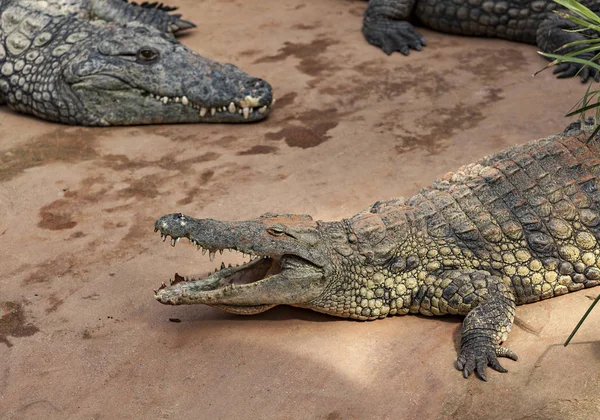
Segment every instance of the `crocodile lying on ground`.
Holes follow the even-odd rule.
[[[6,103],[15,110],[49,120],[78,125],[115,125],[199,122],[247,122],[263,119],[269,112],[272,101],[271,86],[264,81],[250,76],[231,64],[222,64],[201,56],[178,42],[173,35],[194,26],[171,12],[175,9],[155,3],[135,4],[120,0],[0,0],[0,104]]]
[[[309,215],[267,214],[251,221],[229,222],[193,218],[179,213],[162,216],[155,224],[164,241],[169,234],[173,246],[182,238],[187,238],[213,260],[216,252],[229,249],[253,256],[249,262],[235,267],[222,267],[206,278],[188,279],[176,274],[170,285],[163,284],[154,294],[159,302],[172,305],[200,303],[238,314],[255,314],[279,305],[291,305],[345,318],[372,320],[411,313],[430,315],[458,314],[465,316],[458,366],[467,378],[475,370],[484,381],[486,365],[505,373],[496,357],[518,358],[511,350],[501,346],[511,329],[516,305],[538,301],[600,284],[600,137],[588,141],[589,132],[576,130],[514,147],[448,174],[411,198],[398,198],[377,203],[352,218],[334,222],[314,221]]]
[[[407,20],[413,16],[426,26],[442,32],[464,35],[494,37],[536,45],[544,52],[553,52],[568,42],[586,39],[581,33],[565,32],[564,29],[572,29],[576,26],[568,20],[559,17],[552,11],[561,9],[559,5],[551,0],[370,0],[364,15],[363,26],[363,33],[368,42],[379,47],[387,54],[398,51],[405,55],[409,54],[410,49],[419,50],[426,45],[426,41]],[[561,78],[575,76],[582,66],[578,64],[565,63],[557,66],[554,72]],[[583,83],[591,77],[600,82],[600,73],[587,66],[579,74]],[[598,12],[600,4],[597,0],[579,0],[582,4]],[[594,52],[580,56],[585,59],[593,58]]]

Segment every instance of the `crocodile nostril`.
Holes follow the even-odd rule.
[[[244,85],[248,88],[260,89],[264,89],[267,85],[265,81],[261,79],[256,78],[252,78],[245,81]]]

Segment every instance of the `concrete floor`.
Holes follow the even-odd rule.
[[[506,147],[559,132],[570,122],[562,117],[586,90],[577,80],[555,80],[550,71],[532,78],[532,74],[546,64],[534,47],[497,40],[463,38],[422,30],[429,44],[421,53],[387,56],[364,41],[360,29],[365,2],[288,0],[265,2],[177,0],[185,17],[200,25],[181,41],[207,56],[232,63],[271,82],[278,100],[270,119],[259,124],[160,126],[105,129],[61,126],[0,109],[0,406],[2,419],[142,419],[588,419],[600,417],[600,309],[593,313],[568,348],[561,345],[598,291],[592,289],[520,308],[508,345],[521,356],[518,362],[502,360],[509,374],[489,373],[489,382],[464,378],[454,369],[460,318],[397,317],[368,323],[341,320],[303,310],[281,307],[251,318],[230,315],[208,307],[166,307],[153,300],[152,290],[176,272],[191,274],[210,270],[213,265],[185,243],[173,249],[152,232],[154,219],[173,211],[228,220],[252,218],[268,211],[306,213],[327,221],[351,215],[380,199],[412,194],[449,170]]]

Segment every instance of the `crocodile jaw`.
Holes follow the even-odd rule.
[[[300,257],[293,255],[260,255],[252,257],[249,262],[236,266],[225,267],[224,263],[213,273],[203,278],[185,278],[176,273],[167,286],[164,282],[153,294],[160,303],[171,305],[190,304],[205,304],[228,312],[247,315],[260,313],[280,304],[284,304],[300,306],[307,301],[317,296],[322,290],[320,286],[324,279],[323,270]],[[209,253],[210,261],[214,260],[217,250],[222,254],[223,249],[210,247]],[[204,253],[206,249],[191,236],[188,240]],[[171,235],[170,244],[175,247],[181,237]],[[229,251],[238,251],[244,254],[252,251],[231,247]],[[168,235],[161,230],[161,236],[164,242]]]

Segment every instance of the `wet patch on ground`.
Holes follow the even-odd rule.
[[[492,80],[498,80],[505,72],[521,72],[527,65],[527,61],[524,53],[518,49],[506,48],[501,50],[484,48],[479,48],[462,52],[459,56],[459,64],[456,69],[471,73],[483,79]]]
[[[97,153],[93,146],[94,140],[104,134],[104,131],[84,128],[72,128],[59,128],[50,133],[37,137],[26,143],[0,153],[0,182],[7,181],[19,175],[27,169],[56,162],[75,162],[93,159],[97,157]]]
[[[480,122],[486,118],[485,107],[502,99],[502,89],[498,88],[487,89],[486,96],[479,102],[473,105],[466,105],[461,101],[452,108],[438,108],[418,118],[415,122],[420,129],[418,133],[412,133],[403,126],[398,136],[402,141],[395,146],[395,151],[400,155],[418,148],[425,151],[432,156],[441,153],[446,149],[443,143],[458,132],[476,127]],[[376,126],[392,132],[397,123],[397,117],[395,113],[389,113],[383,122]]]
[[[0,342],[10,347],[14,346],[8,339],[10,337],[28,337],[38,332],[40,330],[34,325],[27,322],[21,303],[13,302],[0,302]]]
[[[73,215],[71,211],[69,203],[63,199],[59,199],[41,208],[39,213],[41,220],[37,223],[39,228],[51,230],[59,230],[72,229],[77,225],[77,221],[73,220]]]
[[[189,170],[191,165],[206,162],[213,161],[219,158],[220,154],[213,152],[207,152],[200,155],[178,160],[178,157],[188,155],[182,151],[177,151],[161,157],[155,160],[147,160],[139,159],[133,160],[124,155],[104,155],[101,164],[102,165],[118,171],[133,170],[150,167],[158,167],[167,170],[175,170],[185,172]]]
[[[49,296],[48,300],[49,306],[48,306],[45,311],[47,315],[48,314],[54,312],[64,303],[64,299],[59,298],[56,294],[53,294]]]
[[[294,103],[294,99],[295,100],[297,96],[297,92],[291,92],[284,95],[279,98],[277,98],[276,106],[278,109],[282,109]]]
[[[340,41],[325,37],[320,37],[308,43],[297,43],[285,42],[283,47],[280,49],[278,54],[271,56],[265,56],[256,60],[253,64],[279,62],[284,60],[289,57],[294,57],[301,61],[297,66],[298,70],[310,76],[317,76],[326,71],[333,71],[339,67],[332,62],[322,58],[321,54],[325,52],[330,46],[338,44]]]
[[[264,145],[256,145],[248,149],[237,153],[237,155],[254,155],[269,154],[277,152],[278,149],[276,147]]]
[[[45,283],[67,275],[74,274],[74,270],[75,264],[73,258],[70,256],[59,256],[59,257],[42,263],[37,265],[36,270],[24,279],[24,285],[28,285]]]
[[[336,85],[330,85],[319,88],[319,92],[333,96],[343,97],[343,103],[350,103],[355,110],[363,104],[373,104],[379,101],[388,101],[397,99],[409,93],[414,93],[425,101],[430,101],[450,91],[454,86],[445,76],[424,66],[409,64],[392,68],[386,67],[384,59],[368,60],[352,68],[358,74],[351,76],[348,80]]]
[[[334,107],[326,110],[310,110],[303,113],[292,119],[287,120],[285,124],[279,131],[266,133],[265,137],[270,140],[284,140],[288,146],[305,149],[315,147],[321,144],[332,137],[327,133],[339,124],[340,118],[342,117]]]

